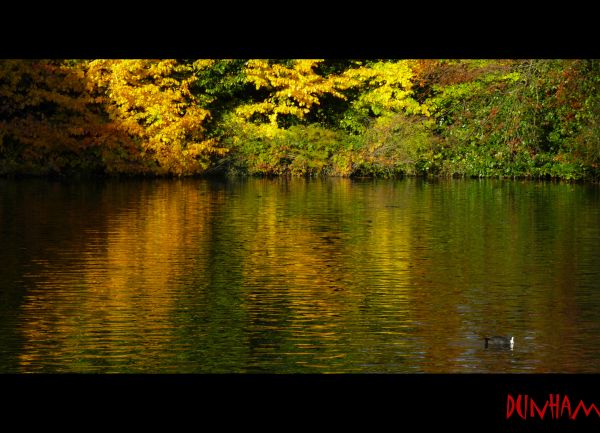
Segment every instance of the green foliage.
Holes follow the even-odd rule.
[[[224,114],[233,109],[238,105],[252,102],[254,97],[261,97],[254,94],[253,87],[247,82],[244,70],[247,59],[223,59],[211,61],[209,68],[201,64],[193,63],[193,69],[196,79],[190,89],[197,99],[199,104],[211,112],[212,116],[207,123],[208,134],[212,137],[218,137],[224,132],[217,127]]]
[[[416,117],[410,117],[398,113],[380,117],[361,135],[356,153],[356,164],[355,173],[359,175],[389,177],[399,175],[427,175],[437,173],[441,155],[439,141],[430,131],[431,121]]]
[[[342,133],[327,129],[315,124],[293,126],[287,129],[274,128],[269,124],[256,125],[250,122],[246,122],[234,115],[228,115],[224,129],[228,130],[228,135],[224,142],[231,150],[231,154],[228,158],[228,164],[230,171],[255,175],[289,175],[311,176],[325,174],[336,174],[345,163],[338,158],[333,159],[342,150],[344,138]]]
[[[575,180],[593,175],[598,165],[598,69],[594,62],[578,61],[535,60],[531,61],[500,62],[489,64],[469,80],[443,86],[433,86],[437,93],[428,100],[436,121],[436,131],[445,141],[442,174],[487,177],[531,177],[538,178],[553,177]]]

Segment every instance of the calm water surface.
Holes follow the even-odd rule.
[[[0,180],[0,372],[147,372],[174,373],[267,372],[271,373],[360,372],[420,373],[425,372],[600,372],[600,189],[596,186],[509,181],[443,180],[354,181],[350,180],[251,179],[234,181],[187,180],[64,182],[41,180]],[[483,349],[484,335],[513,334],[517,343],[513,351]]]

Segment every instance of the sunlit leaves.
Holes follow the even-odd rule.
[[[248,166],[255,173],[336,173],[345,175],[375,172],[431,173],[481,175],[556,175],[575,178],[600,171],[598,89],[600,85],[598,62],[582,60],[317,60],[313,59],[265,60],[224,59],[216,60],[128,60],[0,60],[0,172],[37,174],[81,172],[175,175],[199,174],[217,167]],[[423,144],[433,137],[443,138],[443,146],[434,149]],[[333,146],[323,131],[331,132],[342,144]]]
[[[248,119],[257,114],[265,115],[271,124],[277,124],[278,117],[282,115],[291,115],[301,119],[316,105],[320,103],[319,98],[325,94],[329,94],[339,98],[346,98],[340,91],[352,85],[353,81],[345,77],[336,75],[322,76],[316,73],[315,68],[322,61],[302,59],[293,61],[293,66],[289,67],[279,63],[274,63],[264,60],[248,60],[246,67],[246,80],[254,85],[257,90],[264,88],[269,91],[269,97],[263,101],[242,106],[237,109],[237,113],[241,116]]]
[[[225,150],[217,146],[215,139],[205,139],[203,123],[211,113],[200,107],[190,89],[196,78],[193,72],[210,66],[212,61],[197,61],[190,64],[181,63],[175,60],[94,60],[90,65],[87,76],[89,80],[90,91],[99,95],[113,124],[132,137],[144,155],[154,161],[156,165],[151,170],[158,173],[181,175],[199,173],[207,168],[212,154],[222,154]]]
[[[404,112],[408,114],[428,114],[427,107],[418,103],[413,97],[413,62],[408,60],[400,61],[382,61],[346,71],[343,75],[355,85],[359,85],[362,91],[353,106],[358,109],[369,109],[374,115],[380,115],[386,112]]]

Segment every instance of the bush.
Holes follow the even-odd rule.
[[[256,125],[231,116],[226,118],[226,125],[223,129],[228,132],[224,143],[231,149],[228,171],[253,175],[277,175],[314,176],[323,174],[336,175],[345,175],[348,167],[348,153],[344,151],[345,135],[340,132],[328,129],[314,124],[293,126],[288,129],[276,128],[269,124]]]
[[[438,173],[441,156],[440,140],[430,132],[430,121],[424,118],[396,113],[377,118],[359,139],[359,145],[356,151],[354,174],[358,175],[390,177],[400,175],[424,175]]]

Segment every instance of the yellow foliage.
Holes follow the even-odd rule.
[[[379,62],[366,66],[349,69],[341,74],[332,74],[325,77],[316,73],[315,69],[322,60],[303,59],[294,61],[291,67],[262,60],[249,60],[246,66],[246,80],[255,85],[256,89],[267,88],[271,93],[265,101],[238,106],[236,113],[244,119],[248,119],[257,114],[263,115],[276,127],[279,115],[293,115],[302,120],[315,105],[319,105],[321,96],[328,94],[342,99],[346,98],[342,91],[351,88],[361,88],[361,94],[353,104],[358,109],[370,109],[375,115],[402,111],[408,114],[420,114],[429,115],[428,108],[412,98],[415,61],[407,60],[392,62]]]
[[[403,60],[395,62],[378,62],[370,65],[348,70],[343,74],[348,81],[366,89],[354,103],[355,108],[367,108],[377,115],[387,111],[392,112],[404,111],[408,114],[419,114],[430,115],[427,107],[420,104],[412,98],[413,90],[413,83],[415,62],[411,60]]]
[[[211,61],[198,61],[191,64],[181,64],[174,60],[95,60],[91,62],[87,71],[89,90],[95,96],[94,100],[103,103],[112,123],[119,129],[133,138],[136,145],[141,149],[141,153],[155,162],[159,166],[153,170],[159,173],[180,175],[196,173],[204,170],[208,167],[210,155],[224,153],[225,149],[218,147],[215,139],[205,139],[203,123],[211,115],[208,111],[198,106],[195,98],[190,91],[190,86],[194,81],[193,69],[210,66]]]
[[[256,89],[267,88],[271,92],[269,98],[262,102],[240,106],[237,110],[238,115],[248,119],[256,113],[267,115],[271,124],[276,125],[279,115],[292,115],[302,119],[310,111],[312,107],[319,104],[319,97],[328,94],[344,99],[346,98],[340,91],[351,87],[355,82],[351,79],[343,76],[335,75],[324,77],[318,74],[314,70],[322,60],[296,59],[291,68],[280,64],[272,64],[265,60],[248,60],[246,67],[246,80],[255,85]]]

